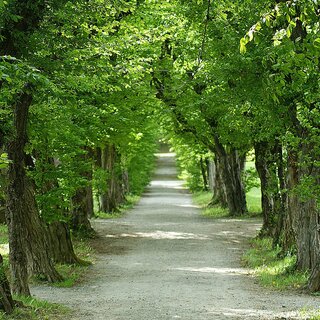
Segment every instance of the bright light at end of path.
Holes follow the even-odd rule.
[[[176,156],[176,154],[174,153],[155,153],[155,156],[158,157],[162,157],[171,158]]]
[[[151,181],[150,185],[156,187],[161,187],[177,189],[185,189],[185,187],[183,185],[183,181],[175,180],[154,180],[152,181]]]

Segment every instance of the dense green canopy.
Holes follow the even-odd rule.
[[[319,201],[320,147],[319,143],[320,101],[319,55],[320,47],[319,2],[306,0],[293,1],[247,0],[185,1],[129,0],[25,1],[7,0],[0,3],[0,136],[1,202],[8,201],[11,219],[15,219],[14,189],[18,183],[8,184],[5,168],[9,167],[9,177],[16,177],[19,172],[34,183],[37,215],[47,223],[66,221],[74,230],[89,228],[88,218],[95,211],[114,211],[131,194],[140,194],[150,179],[157,142],[161,138],[171,142],[178,154],[181,166],[188,169],[192,188],[208,187],[208,179],[214,180],[213,202],[227,207],[231,216],[247,213],[244,180],[244,162],[248,152],[255,153],[256,167],[261,181],[263,224],[263,233],[274,236],[274,243],[289,251],[297,251],[297,268],[311,270],[309,289],[320,289],[320,269],[318,264],[320,241],[318,233]],[[25,127],[19,123],[22,109],[25,113]],[[16,156],[13,145],[20,146],[20,157]],[[216,176],[209,175],[211,166],[215,166]]]

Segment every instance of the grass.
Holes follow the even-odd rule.
[[[0,311],[0,320],[19,320],[17,319],[26,320],[57,320],[66,319],[70,313],[70,310],[65,307],[55,304],[50,303],[29,297],[14,296],[14,299],[23,303],[23,307],[17,307],[11,315],[7,315]]]
[[[0,224],[0,244],[7,244],[9,240],[8,239],[8,229],[7,225],[3,224]]]
[[[320,311],[318,311],[314,313],[309,319],[310,320],[320,320]],[[302,316],[304,313],[308,314],[310,313],[310,310],[306,309],[307,310],[302,310]],[[314,312],[313,309],[311,312]]]
[[[126,211],[134,207],[135,204],[140,200],[140,196],[134,195],[127,195],[126,198],[126,202],[119,207],[117,211],[108,213],[104,212],[98,212],[100,211],[95,212],[95,216],[96,218],[105,219],[114,219],[123,217],[125,215]]]
[[[202,208],[202,212],[201,215],[205,217],[212,218],[217,218],[228,217],[229,213],[227,208],[223,208],[219,206],[208,206],[212,198],[212,192],[206,191],[199,191],[192,195],[194,203]],[[247,194],[247,203],[249,214],[243,217],[245,218],[260,215],[261,213],[261,196],[259,188],[252,188]]]
[[[210,202],[212,198],[212,192],[204,191],[200,191],[193,194],[192,197],[194,203],[202,208],[202,210],[201,215],[205,217],[212,218],[219,218],[228,216],[228,210],[224,208],[222,208],[218,206],[208,207],[208,205]]]
[[[247,192],[246,197],[247,201],[247,205],[249,214],[254,214],[261,213],[262,209],[261,208],[261,193],[260,188],[255,187],[253,188]]]
[[[280,248],[272,248],[272,239],[268,238],[260,239],[258,238],[251,241],[251,247],[243,256],[242,260],[245,266],[253,269],[263,287],[264,286],[270,287],[281,290],[288,289],[299,289],[304,287],[308,278],[308,273],[296,271],[294,267],[296,260],[296,255],[289,255],[284,257],[280,257]]]
[[[63,276],[64,280],[60,282],[51,284],[54,286],[57,287],[63,287],[68,288],[73,286],[81,282],[88,268],[92,264],[93,258],[94,253],[87,240],[80,240],[76,238],[73,240],[74,250],[77,256],[82,262],[82,264],[77,265],[57,264],[56,267],[57,271]]]
[[[79,265],[56,264],[57,271],[61,274],[64,279],[64,281],[52,284],[51,285],[58,287],[71,287],[80,282],[83,278],[89,266],[92,262],[94,253],[87,240],[79,239],[74,236],[73,241],[74,250],[76,255],[83,263]],[[9,274],[8,241],[8,231],[6,225],[0,225],[0,253],[3,257],[4,271]],[[32,278],[32,283],[42,283],[42,281],[36,278]]]

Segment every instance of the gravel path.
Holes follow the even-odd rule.
[[[239,261],[241,254],[248,244],[248,239],[256,234],[260,224],[259,220],[248,220],[244,221],[232,219],[207,220],[199,215],[199,210],[192,205],[190,196],[176,178],[176,171],[172,154],[162,154],[158,160],[158,166],[154,179],[139,203],[125,218],[112,220],[94,220],[93,225],[100,235],[100,239],[96,243],[98,252],[97,261],[89,270],[87,280],[82,284],[73,288],[33,287],[32,291],[35,296],[51,301],[64,304],[74,309],[74,316],[68,319],[87,320],[158,320],[181,319],[185,320],[232,319],[306,319],[299,311],[303,308],[318,308],[320,298],[297,294],[274,292],[260,287],[247,269],[241,268]]]

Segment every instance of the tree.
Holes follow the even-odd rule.
[[[35,81],[32,77],[37,74],[32,70],[24,77],[23,64],[13,58],[3,57],[2,62],[3,70],[7,70],[10,74],[3,72],[1,85],[2,95],[5,99],[4,105],[12,104],[12,111],[7,107],[7,113],[14,116],[13,131],[9,134],[3,130],[6,148],[10,162],[8,171],[9,181],[7,196],[7,219],[9,227],[10,262],[13,278],[13,291],[19,294],[30,295],[28,284],[28,267],[32,272],[42,274],[51,281],[61,280],[61,276],[56,272],[48,255],[46,237],[41,219],[39,217],[34,197],[34,185],[26,173],[27,156],[25,152],[25,148],[27,141],[27,121],[33,95],[32,86]],[[33,5],[29,0],[23,3],[12,1],[4,7],[3,13],[7,14],[6,18],[1,15],[3,26],[1,33],[1,54],[21,57],[25,39],[37,28],[42,17],[44,2],[40,1]],[[18,86],[9,90],[13,77],[11,70],[15,70],[15,76],[22,75],[22,79],[18,80]]]
[[[311,270],[308,287],[313,291],[320,290],[319,251],[318,219],[319,215],[318,204],[319,195],[317,186],[319,177],[318,163],[319,157],[319,146],[315,137],[318,133],[318,109],[317,94],[319,90],[319,75],[317,71],[318,66],[319,48],[318,3],[309,1],[300,1],[289,3],[279,2],[265,14],[263,18],[255,24],[241,41],[241,52],[247,51],[245,45],[255,38],[262,40],[267,54],[264,59],[266,67],[265,71],[269,77],[268,84],[273,92],[272,97],[280,115],[284,109],[287,114],[286,121],[286,150],[288,165],[287,170],[288,178],[286,183],[288,190],[287,196],[288,201],[287,224],[283,231],[288,234],[288,228],[293,230],[294,240],[297,251],[297,268],[301,270]]]

